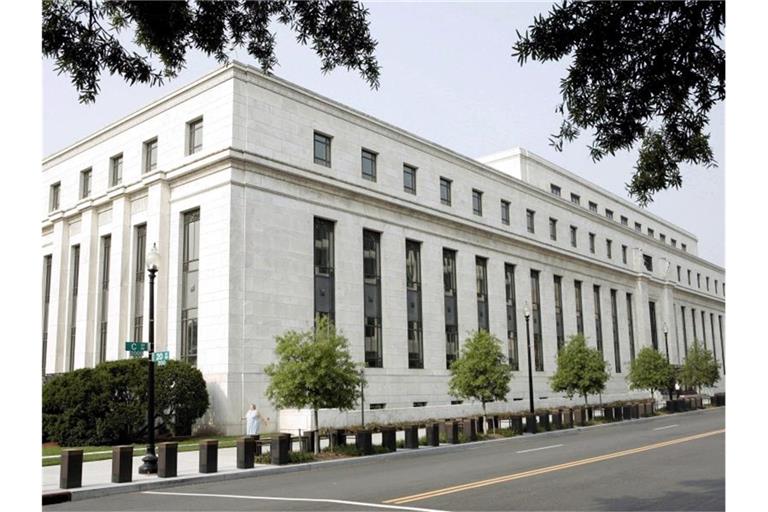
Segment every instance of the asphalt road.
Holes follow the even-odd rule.
[[[636,421],[578,431],[561,431],[558,435],[517,437],[456,449],[424,452],[415,457],[378,458],[364,464],[329,466],[318,470],[177,487],[48,506],[44,510],[161,510],[165,511],[250,510],[339,510],[343,511],[398,510],[725,510],[725,412],[720,408],[686,414],[659,417],[646,421]]]

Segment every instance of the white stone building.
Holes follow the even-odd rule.
[[[468,333],[483,325],[503,341],[516,370],[508,403],[491,404],[494,410],[525,408],[528,392],[524,307],[531,309],[535,397],[540,406],[568,402],[549,390],[548,378],[555,369],[557,345],[581,329],[592,346],[599,345],[614,372],[603,400],[630,396],[625,379],[634,352],[653,343],[675,363],[683,362],[686,347],[698,338],[724,363],[725,270],[698,257],[696,236],[525,150],[514,149],[475,161],[290,83],[234,62],[44,159],[41,201],[43,274],[43,373],[56,373],[126,357],[124,341],[146,340],[147,290],[143,257],[154,243],[161,254],[156,293],[156,349],[195,363],[207,380],[213,405],[208,419],[232,434],[243,430],[240,419],[248,403],[255,402],[285,428],[306,425],[303,414],[276,413],[266,399],[264,367],[274,360],[274,336],[287,330],[310,328],[316,312],[329,312],[350,341],[354,358],[367,362],[366,417],[376,419],[458,415],[480,406],[454,403],[447,393],[447,361]],[[358,412],[324,411],[322,424],[356,421]]]

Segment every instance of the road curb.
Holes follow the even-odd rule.
[[[578,426],[573,428],[529,434],[458,444],[442,444],[436,447],[422,447],[410,450],[404,449],[388,453],[271,467],[264,469],[240,469],[207,474],[198,474],[146,481],[117,484],[107,484],[85,488],[52,491],[42,494],[43,505],[72,501],[77,501],[119,494],[137,492],[203,483],[208,483],[248,478],[260,476],[267,476],[322,469],[327,466],[365,464],[379,461],[390,458],[408,458],[438,452],[457,452],[475,448],[484,444],[535,438],[561,437],[603,427],[613,427],[651,421],[661,419],[701,414],[722,409],[718,407],[709,409],[698,410],[587,426]]]

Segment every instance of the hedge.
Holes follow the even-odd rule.
[[[94,368],[81,369],[59,375],[44,384],[43,391],[43,441],[55,441],[64,446],[125,444],[144,441],[147,437],[147,363],[145,359],[128,359],[103,363]],[[174,435],[189,435],[193,422],[205,413],[209,405],[209,399],[204,380],[200,371],[186,363],[170,360],[165,366],[155,366],[156,429]]]

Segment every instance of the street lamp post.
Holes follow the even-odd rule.
[[[158,268],[159,254],[155,243],[152,248],[146,256],[146,263],[149,276],[149,306],[148,339],[149,344],[148,359],[148,412],[147,416],[148,426],[148,444],[145,455],[142,459],[143,464],[139,468],[139,474],[157,474],[157,458],[155,452],[155,420],[155,397],[154,374],[154,363],[153,359],[154,347],[154,281]]]
[[[664,323],[663,329],[665,341],[665,345],[667,362],[668,364],[670,360],[669,356],[668,337],[668,327],[666,323]]]
[[[529,395],[530,413],[533,414],[534,412],[533,384],[532,375],[531,348],[530,330],[529,328],[530,310],[526,301],[524,308],[524,315],[526,323],[527,350],[528,370]]]
[[[365,426],[364,407],[365,402],[364,393],[365,382],[364,377],[364,368],[360,368],[360,378],[361,401],[361,426],[364,430]]]

